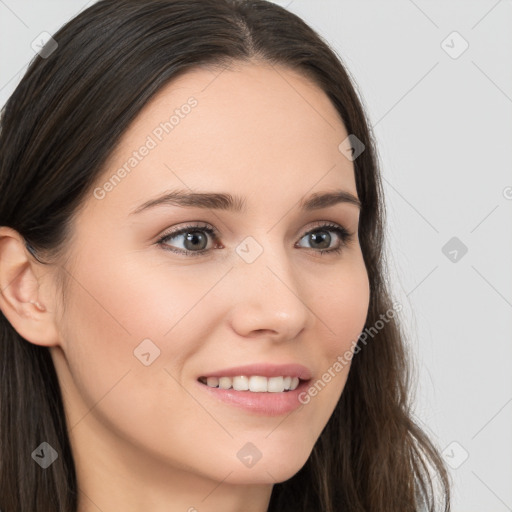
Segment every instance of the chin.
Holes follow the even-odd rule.
[[[290,479],[303,467],[308,458],[298,460],[290,455],[288,460],[279,459],[275,456],[269,457],[264,462],[263,457],[251,467],[246,467],[242,464],[238,465],[234,468],[231,467],[232,473],[226,480],[233,484],[249,485],[262,484],[274,484],[283,482]]]
[[[293,477],[301,468],[294,468],[288,468],[288,470],[284,470],[284,469],[277,471],[276,470],[268,472],[265,469],[254,472],[250,470],[245,471],[239,470],[233,472],[225,481],[235,485],[271,485],[283,482]]]

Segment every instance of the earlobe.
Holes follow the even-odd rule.
[[[41,264],[34,261],[25,246],[23,237],[13,229],[2,226],[0,230],[0,308],[7,319],[13,327],[24,339],[37,345],[48,346],[58,345],[58,338],[54,315],[49,311],[42,294],[45,288],[40,269]]]

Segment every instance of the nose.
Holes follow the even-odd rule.
[[[264,337],[276,341],[284,341],[296,338],[309,322],[313,321],[312,313],[307,304],[307,299],[304,295],[305,291],[301,285],[298,269],[292,267],[289,255],[283,250],[265,251],[253,262],[249,263],[240,258],[235,264],[235,268],[230,273],[233,290],[229,316],[231,326],[239,336],[248,337]]]

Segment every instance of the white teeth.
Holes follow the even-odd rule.
[[[251,376],[249,379],[249,390],[253,392],[268,392],[267,388],[268,384],[267,383],[268,379],[266,377],[260,376]]]
[[[234,390],[241,391],[245,391],[249,390],[249,378],[245,376],[237,376],[233,378],[232,386]]]
[[[268,378],[263,376],[236,376],[234,377],[210,377],[206,378],[206,384],[211,387],[218,387],[222,389],[228,389],[232,388],[237,391],[266,392],[283,392],[286,390],[295,390],[299,383],[299,377],[281,376]],[[202,380],[204,384],[204,379],[200,379]]]
[[[232,383],[232,379],[228,377],[220,377],[219,380],[219,388],[224,389],[228,389],[231,387]]]
[[[284,378],[282,377],[273,377],[268,379],[267,390],[267,391],[272,392],[283,392],[285,388],[284,387]]]
[[[217,387],[219,384],[219,379],[216,377],[208,377],[207,380],[207,385],[211,387]]]

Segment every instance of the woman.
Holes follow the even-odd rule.
[[[386,288],[383,255],[384,200],[373,144],[361,105],[341,61],[301,19],[268,1],[199,0],[101,0],[66,24],[33,62],[3,110],[0,164],[1,412],[0,508],[3,512],[62,511],[333,511],[386,511],[449,510],[449,478],[437,448],[413,420],[409,403],[408,361],[394,305]],[[440,482],[439,501],[433,483]]]

